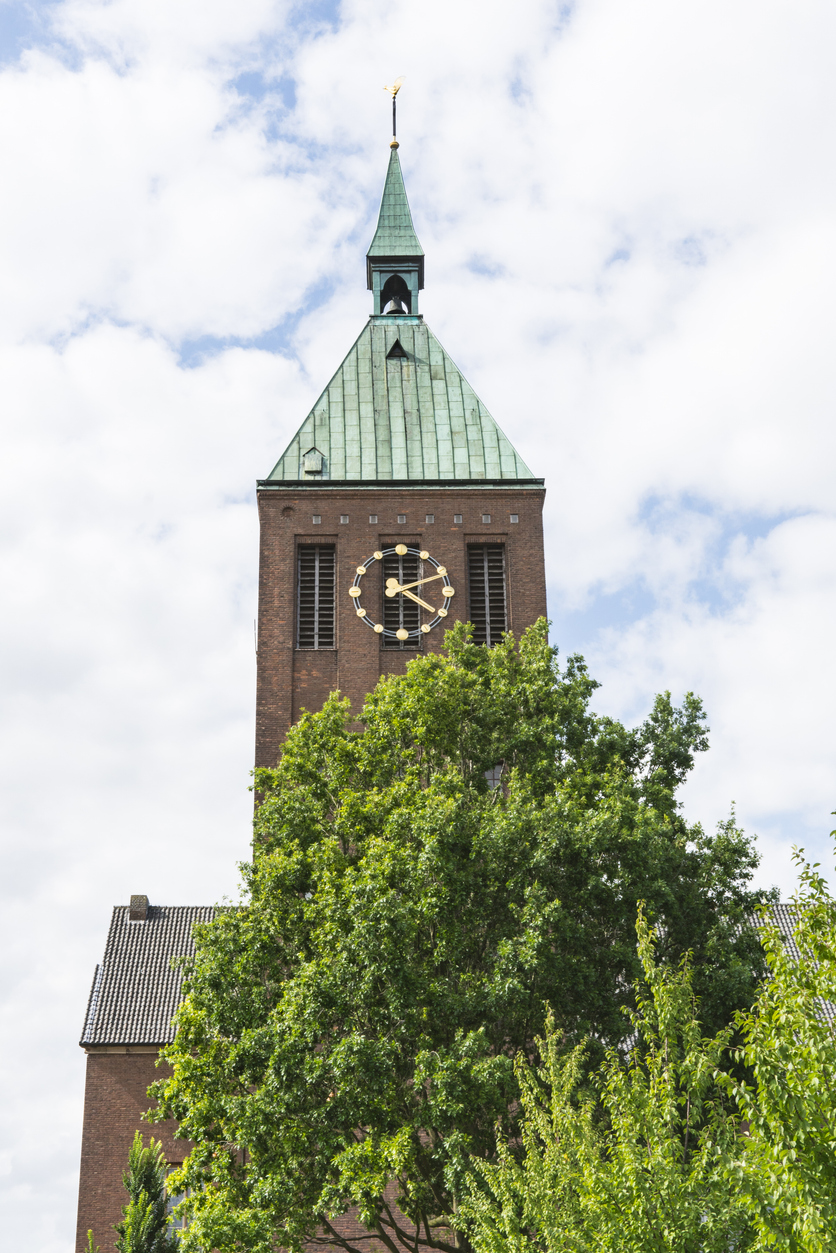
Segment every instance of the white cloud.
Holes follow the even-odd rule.
[[[55,12],[54,30],[70,44],[90,56],[106,55],[128,70],[144,62],[152,62],[159,67],[169,65],[179,71],[195,66],[202,69],[227,63],[246,52],[259,37],[280,29],[289,5],[273,0],[244,0],[233,6],[221,0],[179,0],[175,5],[159,0],[66,0]]]
[[[39,42],[0,72],[0,260],[7,283],[0,319],[5,436],[0,499],[0,660],[6,697],[0,732],[5,841],[3,938],[9,1173],[3,1177],[4,1228],[10,1241],[50,1253],[67,1247],[74,1219],[82,1066],[74,1040],[111,904],[140,889],[168,901],[210,901],[235,888],[233,861],[246,853],[253,718],[256,543],[252,480],[266,473],[367,317],[363,259],[385,170],[389,119],[382,84],[406,73],[400,104],[401,158],[428,269],[422,311],[535,471],[548,478],[549,577],[559,644],[584,650],[603,683],[598,706],[640,718],[657,688],[703,694],[714,738],[687,791],[688,811],[712,825],[736,799],[742,821],[762,834],[765,879],[791,885],[789,846],[797,836],[821,851],[833,803],[834,576],[832,215],[833,9],[815,0],[794,5],[583,1],[565,9],[537,0],[508,5],[407,3],[316,6],[88,0],[40,8]]]
[[[763,538],[749,541],[737,536],[715,573],[715,587],[728,598],[714,609],[680,596],[631,627],[607,630],[590,653],[595,672],[604,680],[603,704],[614,703],[633,717],[643,710],[649,689],[695,690],[703,696],[710,714],[712,750],[701,759],[685,792],[686,810],[711,828],[722,813],[723,798],[737,803],[738,818],[747,829],[765,832],[763,880],[777,883],[787,896],[795,882],[786,846],[797,842],[828,863],[827,820],[834,803],[832,707],[836,698],[836,669],[831,662],[833,608],[836,601],[836,516],[809,515],[780,523]]]

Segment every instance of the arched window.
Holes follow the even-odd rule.
[[[381,292],[381,309],[383,313],[411,313],[412,301],[410,290],[402,276],[398,274],[392,274],[387,280]]]

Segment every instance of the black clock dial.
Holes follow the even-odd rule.
[[[349,593],[354,603],[356,613],[376,634],[401,641],[416,640],[430,632],[447,618],[455,588],[450,585],[447,568],[427,551],[399,544],[375,552],[357,568]],[[384,569],[390,564],[386,558],[402,558],[398,563],[399,574],[387,576],[383,595],[402,606],[397,619],[402,623],[396,630],[376,620],[362,603],[363,590],[362,583],[363,577],[376,562],[384,563]],[[414,579],[406,573],[412,566]],[[413,558],[410,562],[403,561],[405,557]]]

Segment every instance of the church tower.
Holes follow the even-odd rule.
[[[400,165],[397,141],[393,139],[377,227],[365,260],[373,308],[364,328],[270,474],[257,487],[261,534],[259,594],[256,765],[274,766],[284,734],[303,709],[317,710],[331,691],[339,689],[357,711],[382,674],[401,673],[411,656],[440,647],[445,628],[460,619],[472,622],[475,642],[494,643],[505,630],[521,631],[546,612],[542,522],[543,480],[535,478],[423,319],[418,303],[424,286],[424,253],[415,232]]]
[[[256,765],[275,765],[286,732],[304,708],[316,711],[335,688],[350,698],[355,712],[383,674],[398,674],[418,652],[439,649],[445,628],[460,619],[472,622],[475,641],[491,645],[508,629],[518,634],[546,612],[542,519],[544,481],[534,477],[418,312],[424,281],[424,254],[414,230],[396,144],[393,140],[377,228],[365,261],[373,311],[354,344],[269,475],[256,485],[261,529],[260,554],[256,734]],[[126,1198],[121,1178],[135,1131],[152,1131],[142,1119],[160,1048],[173,1040],[172,1018],[180,1002],[182,972],[170,962],[193,953],[192,926],[215,916],[213,906],[166,906],[135,894],[128,905],[115,906],[101,964],[96,967],[80,1042],[87,1056],[76,1253],[85,1251],[89,1228],[103,1249],[114,1248],[113,1230]],[[176,1125],[154,1127],[170,1163],[181,1163],[191,1146],[176,1138]]]

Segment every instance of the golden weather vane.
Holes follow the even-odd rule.
[[[401,76],[397,78],[392,86],[384,86],[384,90],[391,94],[392,98],[393,136],[390,146],[396,148],[399,146],[396,137],[396,97],[401,87],[405,80],[405,76]]]

